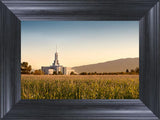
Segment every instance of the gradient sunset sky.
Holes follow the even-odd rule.
[[[21,62],[27,62],[31,65],[33,69],[39,69],[43,66],[49,66],[53,63],[54,59],[54,55],[56,51],[56,45],[57,45],[59,57],[59,61],[61,65],[69,67],[84,65],[91,64],[113,60],[123,58],[133,58],[139,56],[139,21],[42,21],[38,21],[40,22],[34,21],[26,21],[22,22],[21,31],[22,29],[21,36]]]

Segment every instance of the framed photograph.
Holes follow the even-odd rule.
[[[0,3],[0,118],[6,120],[24,120],[28,119],[39,120],[49,120],[53,119],[62,120],[67,119],[84,120],[91,119],[100,120],[104,119],[113,120],[127,120],[132,119],[143,120],[158,120],[160,117],[160,43],[160,0],[46,0],[1,0]]]

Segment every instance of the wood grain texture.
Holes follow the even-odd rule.
[[[160,117],[160,2],[158,2],[150,11],[148,14],[143,17],[140,21],[140,98],[145,104],[148,107],[159,117]]]
[[[22,100],[17,104],[12,108],[12,109],[4,118],[4,120],[136,120],[157,120],[159,119],[139,100]]]
[[[27,20],[74,20],[141,20],[139,19],[145,15],[153,6],[159,0],[2,0],[2,2],[22,21]]]
[[[4,6],[0,1],[0,118],[1,118],[9,111],[12,106],[20,100],[20,22],[14,14],[9,10],[8,10],[6,6]]]

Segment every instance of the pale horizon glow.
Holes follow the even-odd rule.
[[[139,57],[139,21],[40,21],[26,21],[22,22],[21,43],[21,62],[27,62],[31,65],[33,69],[39,69],[43,66],[51,66],[54,60],[54,55],[56,51],[56,44],[58,50],[59,60],[60,64],[67,67],[72,67],[77,66],[97,63],[109,61],[124,58],[132,58]]]

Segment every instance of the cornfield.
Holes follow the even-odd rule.
[[[21,78],[21,98],[24,99],[138,99],[139,97],[139,76],[137,75],[72,75],[68,76],[62,75],[22,75]]]

